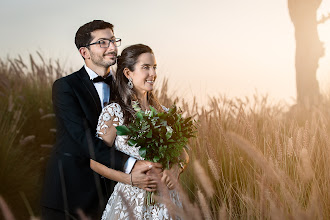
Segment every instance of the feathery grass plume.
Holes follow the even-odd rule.
[[[220,207],[220,209],[218,215],[219,215],[218,220],[227,220],[228,218],[226,208],[225,203],[223,202]]]
[[[12,112],[14,108],[14,104],[15,105],[13,101],[13,97],[11,93],[9,96],[8,103],[8,112]]]
[[[206,198],[205,198],[203,193],[199,190],[198,189],[197,194],[198,198],[201,208],[204,218],[204,219],[209,220],[210,220],[212,219],[211,214],[211,210],[210,212],[209,205],[207,203]]]
[[[175,219],[178,215],[181,219],[183,215],[184,215],[183,210],[180,206],[180,209],[174,202],[172,202],[170,193],[171,193],[165,183],[161,181],[158,181],[157,186],[158,195],[156,194],[153,195],[154,200],[159,203],[165,204],[166,207],[170,216],[174,219]],[[178,182],[177,181],[174,183],[175,189],[178,185]],[[169,173],[171,179],[175,179],[174,176]],[[181,206],[181,204],[179,204],[177,205]]]
[[[40,147],[43,148],[52,148],[53,146],[54,145],[46,144],[40,144]]]
[[[213,160],[211,159],[209,159],[208,162],[208,164],[212,174],[216,181],[219,181],[220,178],[219,173]]]
[[[235,142],[238,147],[242,150],[252,159],[263,169],[265,170],[265,172],[266,176],[272,180],[279,182],[281,181],[281,179],[278,174],[275,170],[273,166],[269,163],[259,150],[257,149],[253,146],[246,140],[244,138],[233,132],[228,132],[227,135]]]
[[[264,219],[265,217],[266,206],[265,195],[266,194],[265,189],[265,178],[263,174],[261,177],[256,177],[261,180],[260,181],[258,180],[257,179],[257,183],[259,187],[259,203],[260,215],[260,219]]]
[[[193,164],[194,165],[194,169],[195,173],[198,178],[201,185],[206,193],[206,194],[208,198],[212,198],[215,192],[212,182],[209,177],[206,173],[204,169],[201,165],[198,160],[195,160]]]
[[[175,187],[176,192],[179,194],[180,199],[183,209],[183,215],[184,215],[183,219],[194,219],[198,220],[202,219],[202,216],[199,208],[198,205],[191,203],[187,194],[183,189],[181,185],[181,184],[178,183]]]
[[[182,208],[177,206],[177,205],[173,203],[173,202],[169,197],[165,197],[161,196],[155,194],[154,197],[155,201],[159,203],[165,204],[166,207],[168,211],[169,215],[172,219],[176,219],[178,216],[181,219],[185,219],[186,216]]]
[[[311,185],[311,191],[310,193],[308,205],[306,211],[307,215],[309,218],[310,219],[322,219],[322,211],[321,207],[324,205],[319,201],[320,196],[319,193],[318,188],[315,181],[313,181]]]
[[[306,148],[302,148],[300,154],[300,164],[299,169],[300,173],[300,177],[306,182],[310,180],[314,177],[314,170],[313,170],[309,155],[308,151]]]
[[[277,207],[275,203],[272,199],[269,194],[266,194],[266,197],[270,205],[269,218],[269,219],[280,220],[287,219],[284,213],[283,214],[283,210]]]
[[[287,144],[287,148],[286,152],[289,157],[292,157],[293,155],[294,150],[293,145],[293,140],[292,139],[294,138],[290,137],[288,140]]]
[[[55,114],[51,113],[50,114],[46,114],[40,117],[41,120],[49,118],[55,118]]]
[[[208,140],[207,150],[208,150],[207,158],[212,160],[216,168],[219,168],[217,169],[221,170],[221,167],[217,157],[217,154],[215,145],[212,145],[210,140]]]
[[[245,119],[246,126],[249,132],[252,139],[252,144],[256,146],[257,144],[257,137],[256,133],[255,133],[251,123],[250,122],[246,116]]]
[[[216,125],[218,128],[220,132],[220,134],[223,138],[225,145],[226,148],[229,153],[232,154],[232,150],[229,143],[227,138],[225,134],[225,132],[223,128],[220,124],[216,124]]]
[[[193,207],[189,200],[186,200],[187,197],[183,195],[180,185],[177,181],[175,184],[175,187],[176,193],[172,192],[170,192],[166,185],[162,182],[159,182],[157,187],[158,189],[159,195],[155,193],[154,197],[155,201],[159,203],[165,204],[166,207],[171,218],[174,219],[180,218],[181,219],[195,219],[196,216],[190,214],[194,213]],[[184,210],[183,202],[189,203],[185,205],[190,206],[189,213],[186,213]],[[179,200],[177,200],[178,204],[175,204],[171,199],[171,193],[173,193],[172,196]],[[183,197],[185,201],[182,200]],[[179,197],[175,196],[179,195]]]
[[[91,218],[87,216],[86,215],[83,211],[83,210],[79,208],[77,211],[77,213],[79,217],[80,220],[91,220]]]
[[[314,154],[315,149],[316,135],[314,134],[311,139],[309,144],[309,148],[312,156],[313,152]]]
[[[28,200],[26,197],[25,193],[21,191],[19,192],[23,200],[26,207],[31,218],[36,216],[34,214],[34,213]]]
[[[324,124],[321,128],[321,135],[326,144],[326,145],[329,149],[330,146],[330,143],[328,135],[327,129],[325,125]]]
[[[266,160],[266,159],[259,150],[252,146],[250,143],[240,136],[232,132],[228,132],[228,135],[236,142],[237,146],[241,149],[261,167],[264,171],[265,177],[269,177],[268,178],[271,182],[278,183],[280,186],[281,193],[284,196],[285,200],[289,201],[290,205],[296,209],[298,209],[299,206],[295,198],[291,195],[290,191],[295,192],[294,184],[292,182],[287,175],[279,169],[275,169],[274,165],[269,161]]]
[[[276,131],[275,132],[275,144],[277,152],[277,157],[276,155],[277,163],[278,164],[280,164],[282,161],[283,155],[282,148],[283,148],[281,144],[279,135],[280,135],[278,130]]]
[[[33,135],[30,135],[24,138],[19,141],[19,144],[23,146],[29,143],[30,142],[32,142],[35,138],[37,136]]]
[[[5,201],[0,194],[0,208],[2,212],[3,216],[5,220],[15,220],[14,216],[10,209]]]
[[[303,136],[303,143],[302,147],[307,149],[308,148],[308,144],[309,140],[308,141],[309,135],[309,124],[308,119],[305,124]]]
[[[296,135],[295,149],[298,153],[302,147],[302,128],[298,128]]]

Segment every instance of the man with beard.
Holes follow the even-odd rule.
[[[112,24],[99,20],[95,20],[80,27],[76,33],[75,42],[76,46],[84,60],[85,64],[80,70],[65,77],[60,78],[54,82],[52,97],[57,126],[56,144],[54,146],[47,168],[42,198],[42,218],[47,220],[52,219],[78,219],[77,210],[82,210],[84,214],[94,219],[98,218],[104,209],[107,199],[111,195],[113,188],[109,187],[109,184],[105,184],[105,179],[94,173],[90,167],[90,158],[110,168],[132,174],[134,185],[144,189],[155,190],[156,176],[145,174],[151,169],[160,169],[159,164],[143,161],[137,161],[112,147],[108,147],[103,141],[95,136],[98,119],[103,107],[109,102],[112,79],[110,72],[110,66],[116,64],[117,48],[121,44],[121,39],[115,38]]]

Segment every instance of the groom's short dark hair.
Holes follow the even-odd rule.
[[[106,22],[102,20],[94,20],[88,23],[87,23],[80,27],[76,33],[75,38],[75,44],[78,50],[79,50],[80,47],[83,47],[87,45],[91,42],[92,38],[91,33],[92,32],[96,30],[101,30],[109,28],[113,31],[113,25],[110,23]]]

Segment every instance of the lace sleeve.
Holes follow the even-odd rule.
[[[115,127],[119,125],[123,125],[124,120],[123,115],[123,113],[119,104],[117,103],[112,103],[104,107],[100,115],[98,120],[98,124],[96,130],[96,136],[101,139],[103,140],[101,136],[107,134],[107,131],[111,125],[115,126]]]

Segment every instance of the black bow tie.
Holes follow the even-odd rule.
[[[108,84],[110,84],[112,81],[112,75],[109,76],[105,78],[104,78],[100,76],[95,77],[97,78],[95,78],[91,80],[95,83],[100,82],[104,82]]]

